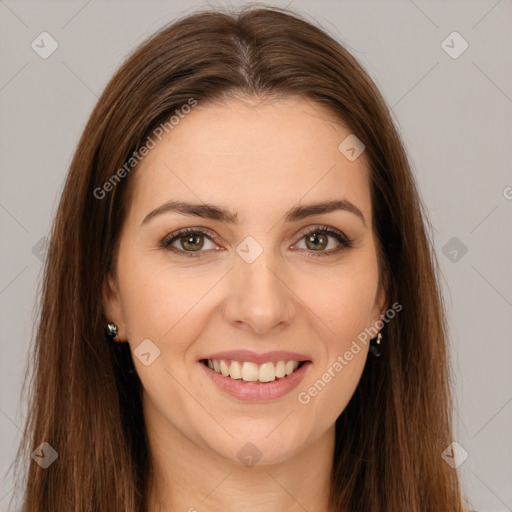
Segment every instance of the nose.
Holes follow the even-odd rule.
[[[293,315],[295,298],[289,283],[286,282],[286,273],[279,265],[277,260],[269,255],[270,251],[265,251],[251,264],[241,258],[236,261],[235,267],[230,273],[228,285],[228,296],[225,303],[224,313],[226,320],[237,327],[252,331],[254,334],[263,335],[268,334],[286,327],[291,321]]]

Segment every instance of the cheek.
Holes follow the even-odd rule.
[[[208,290],[212,289],[219,278],[218,272],[205,268],[205,272],[192,272],[190,268],[178,268],[167,263],[165,258],[126,250],[118,263],[124,322],[130,337],[132,351],[144,339],[149,338],[164,352],[171,342],[173,353],[178,352],[199,335],[203,327],[198,320],[201,316],[202,304],[208,302]]]
[[[141,253],[127,244],[123,249],[118,265],[124,322],[134,347],[144,339],[149,338],[163,344],[173,339],[173,350],[179,350],[180,339],[185,346],[188,340],[195,339],[204,327],[199,320],[202,316],[199,312],[215,309],[215,302],[223,299],[216,294],[225,288],[218,280],[226,272],[208,264],[200,268],[180,267],[170,264],[160,255]],[[316,331],[325,333],[323,349],[329,352],[341,350],[369,326],[369,321],[374,304],[377,285],[378,271],[375,253],[370,245],[351,253],[337,265],[326,265],[310,262],[290,272],[292,294],[288,300],[297,301],[296,313],[301,316],[305,313],[309,316],[308,324],[317,323]]]
[[[327,271],[313,275],[302,273],[297,279],[297,294],[325,326],[329,328],[325,331],[327,336],[332,338],[333,342],[338,348],[356,338],[359,333],[370,326],[370,322],[375,305],[376,294],[378,286],[378,269],[376,260],[370,252],[366,257],[360,252],[356,257],[341,263],[338,267],[332,267]]]
[[[321,343],[318,344],[321,360],[314,370],[306,387],[302,387],[304,403],[309,401],[309,407],[328,423],[334,421],[347,405],[358,384],[364,368],[368,352],[368,337],[364,331],[371,326],[371,318],[375,305],[375,300],[378,284],[378,264],[374,253],[369,250],[359,252],[356,257],[348,259],[337,267],[331,269],[328,274],[301,277],[301,290],[298,294],[302,297],[308,297],[305,302],[315,316],[316,332],[321,333]]]
[[[356,266],[343,268],[332,272],[330,279],[323,282],[322,286],[315,287],[314,292],[310,293],[306,302],[310,310],[310,317],[314,317],[315,331],[320,334],[317,345],[319,361],[313,368],[309,379],[300,389],[299,402],[307,407],[311,417],[318,423],[317,428],[321,429],[332,424],[343,411],[354,394],[364,369],[368,353],[367,337],[364,337],[365,331],[370,325],[370,318],[374,305],[378,274],[369,260],[365,271]]]

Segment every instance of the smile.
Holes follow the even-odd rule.
[[[312,365],[311,361],[285,361],[267,362],[260,364],[244,361],[214,360],[200,360],[200,365],[220,390],[238,399],[246,401],[265,401],[274,400],[284,396],[297,387],[302,380],[307,370]]]
[[[261,383],[271,382],[277,379],[283,378],[289,375],[299,368],[303,362],[291,360],[287,361],[266,362],[259,364],[253,362],[245,361],[214,360],[208,359],[205,363],[210,368],[226,377],[236,380],[240,379],[246,382],[263,382]]]

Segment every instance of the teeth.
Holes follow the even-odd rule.
[[[225,360],[221,360],[220,363],[220,369],[223,376],[229,376],[229,370],[230,370],[228,365]],[[210,362],[210,360],[207,361]]]
[[[277,378],[282,378],[294,372],[298,367],[300,362],[291,360],[287,361],[267,362],[260,365],[253,362],[245,362],[222,360],[207,360],[208,367],[221,374],[226,377],[247,382],[254,382],[258,381],[264,383],[273,381]]]
[[[269,363],[265,363],[260,366],[259,371],[259,381],[264,382],[270,382],[275,380],[276,375],[274,363],[270,362]],[[244,367],[246,363],[244,363]]]
[[[259,376],[258,365],[252,362],[244,362],[242,366],[242,371],[241,376],[244,381],[248,381],[253,382],[258,380]],[[237,363],[236,361],[232,362],[232,366]],[[232,376],[232,370],[230,370],[230,376]]]
[[[295,363],[294,361],[287,361],[285,366],[285,370],[286,374],[287,375],[291,374],[296,368]]]
[[[286,374],[285,366],[286,368],[286,366],[284,361],[278,361],[276,364],[276,371],[275,373],[276,377],[281,378],[285,376]]]
[[[241,370],[241,366],[239,362],[237,361],[232,361],[230,368],[230,371],[229,376],[234,379],[241,379],[242,375]]]

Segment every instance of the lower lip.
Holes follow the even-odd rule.
[[[246,382],[241,379],[236,380],[229,377],[226,377],[210,368],[202,362],[199,363],[204,369],[206,373],[221,390],[238,399],[246,401],[263,402],[277,399],[287,394],[299,385],[312,361],[306,361],[299,368],[289,375],[283,378],[266,383],[254,382]]]

